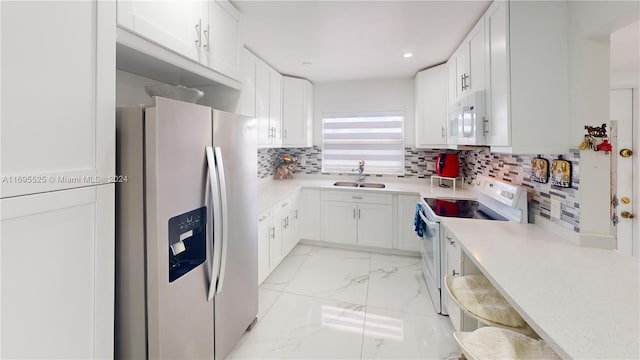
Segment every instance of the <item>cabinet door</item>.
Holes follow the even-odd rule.
[[[397,213],[398,235],[397,237],[398,241],[397,247],[403,250],[420,251],[420,240],[417,236],[414,229],[414,220],[416,205],[419,200],[419,196],[403,195],[398,195],[398,209]]]
[[[15,1],[0,1],[2,54],[1,71],[1,113],[2,123],[0,156],[2,184],[0,194],[2,198],[85,186],[95,184],[84,177],[114,175],[115,169],[115,29],[113,25],[116,4],[108,1],[49,2]]]
[[[462,43],[454,55],[456,71],[456,99],[459,100],[467,93],[467,89],[466,85],[468,81],[467,77],[469,76],[469,56],[468,47],[466,43]]]
[[[322,212],[324,241],[356,245],[357,241],[357,203],[324,200]]]
[[[509,97],[509,66],[508,17],[508,3],[501,1],[495,1],[489,8],[485,14],[485,34],[488,39],[489,82],[490,86],[487,98],[487,113],[490,126],[490,133],[488,139],[488,145],[503,146],[509,146],[511,133]]]
[[[392,225],[392,220],[393,210],[391,205],[377,204],[359,203],[357,207],[358,229],[358,245],[364,245],[385,248],[392,248],[393,236]]]
[[[259,59],[256,59],[256,116],[258,124],[258,146],[267,146],[271,144],[272,135],[273,131],[270,127],[269,118],[269,109],[270,101],[269,96],[270,88],[269,81],[270,73],[268,65]]]
[[[1,358],[113,358],[114,286],[115,263],[114,246],[114,184],[83,188],[10,198],[0,200],[1,218],[0,266],[2,277],[1,287],[2,296],[1,311],[2,315]]]
[[[243,49],[241,59],[241,69],[243,82],[239,100],[236,112],[242,115],[253,117],[257,117],[256,112],[256,57],[244,47]]]
[[[207,23],[207,2],[190,0],[182,1],[126,1],[118,0],[117,4],[118,10],[117,20],[119,25],[128,29],[158,44],[199,62],[199,52],[203,44],[203,36],[201,27]]]
[[[271,220],[269,211],[264,212],[258,218],[258,284],[260,285],[269,274],[270,272],[270,242],[272,234]]]
[[[301,238],[311,240],[321,240],[321,228],[322,224],[321,219],[322,215],[321,211],[321,191],[316,189],[303,189],[301,193],[300,205],[301,229]]]
[[[457,99],[456,96],[456,85],[457,87],[456,79],[456,75],[455,58],[451,57],[446,64],[447,70],[447,84],[448,104],[448,108],[455,104]]]
[[[239,23],[240,15],[237,9],[228,1],[214,0],[216,1],[208,1],[209,6],[207,34],[204,35],[209,58],[208,66],[234,79],[239,79],[240,51],[240,42]]]
[[[282,145],[287,146],[309,147],[312,146],[310,139],[312,125],[309,110],[310,104],[311,84],[308,80],[289,77],[284,77],[283,84],[283,110],[282,114],[283,120],[283,130]]]
[[[289,226],[291,230],[291,244],[288,252],[297,245],[300,240],[300,232],[301,228],[300,219],[300,196],[301,195],[297,194],[292,197],[291,204],[291,208],[289,218]]]
[[[275,146],[280,146],[282,139],[282,90],[283,76],[273,69],[269,68],[269,125],[272,129],[273,133],[272,132],[271,144]]]
[[[469,79],[466,81],[469,86],[469,92],[473,92],[486,89],[485,78],[485,56],[486,58],[485,49],[485,32],[484,15],[474,27],[468,36],[467,44],[469,51]]]
[[[448,117],[447,104],[447,72],[446,65],[443,64],[420,72],[416,77],[416,147],[431,147],[447,144],[447,121]]]

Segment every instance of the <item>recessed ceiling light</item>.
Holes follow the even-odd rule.
[[[309,67],[313,64],[310,62],[302,62],[302,66]]]
[[[413,55],[413,53],[409,52],[407,52],[403,54],[403,57],[406,58],[411,58]]]

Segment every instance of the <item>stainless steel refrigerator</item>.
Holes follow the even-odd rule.
[[[208,107],[154,96],[153,105],[119,108],[117,120],[117,171],[126,181],[116,185],[116,359],[214,359],[223,359],[256,318],[258,307],[257,268],[257,175],[256,128],[255,119],[215,110]]]

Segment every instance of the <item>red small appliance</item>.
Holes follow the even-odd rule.
[[[436,164],[436,173],[438,176],[456,178],[459,173],[459,162],[457,154],[447,153],[441,153],[437,155]]]

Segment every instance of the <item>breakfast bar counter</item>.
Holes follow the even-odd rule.
[[[637,258],[628,257],[611,250],[580,247],[566,241],[539,226],[531,224],[523,225],[509,222],[481,221],[453,218],[445,218],[444,223],[474,263],[539,335],[563,358],[582,359],[640,359],[640,264]]]

